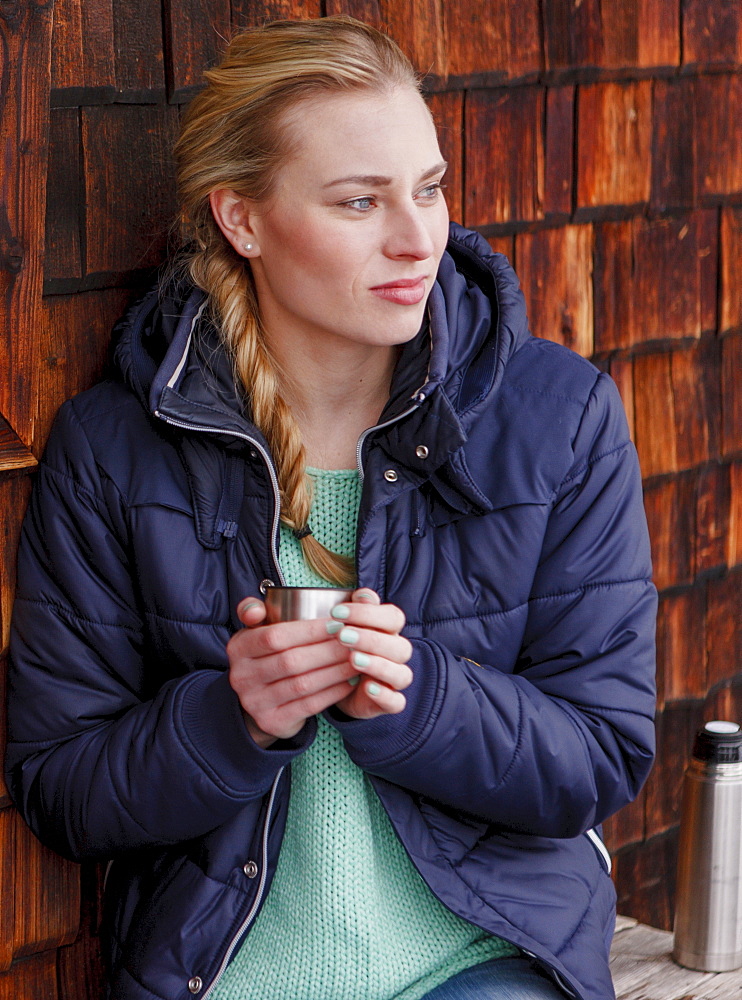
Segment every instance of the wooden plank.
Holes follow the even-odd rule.
[[[614,859],[614,875],[620,912],[639,916],[651,922],[655,926],[668,930],[672,925],[677,852],[677,827],[654,835],[648,825],[646,841],[619,852]],[[700,722],[700,709],[698,716]]]
[[[742,461],[730,463],[730,492],[729,529],[727,535],[726,560],[728,567],[732,568],[742,565]]]
[[[16,957],[23,957],[73,942],[78,931],[80,916],[80,879],[79,866],[63,858],[40,843],[17,813],[13,810],[15,818],[15,842],[14,889],[15,902],[14,953]]]
[[[0,1000],[72,1000],[57,994],[55,955],[53,952],[38,955],[16,963],[10,970],[0,976]]]
[[[176,210],[171,161],[171,150],[178,124],[176,108],[120,105],[106,108],[91,107],[82,109],[82,131],[85,171],[87,274],[112,271],[117,272],[155,265],[163,259],[170,222]]]
[[[7,890],[13,885],[14,875],[13,867],[15,858],[14,848],[15,826],[13,809],[3,808],[0,812],[0,876],[4,890],[0,895],[0,973],[4,972],[10,967],[13,957],[13,933],[15,918],[13,892]],[[0,974],[0,982],[3,978]]]
[[[628,347],[643,336],[643,329],[634,322],[634,297],[632,293],[633,274],[633,232],[631,222],[597,224],[594,228],[594,301],[595,351],[605,352]]]
[[[720,238],[721,242],[720,259],[719,330],[723,332],[733,329],[742,329],[742,281],[740,281],[740,262],[742,258],[742,208],[724,207],[721,214]]]
[[[738,73],[699,76],[696,81],[696,119],[704,124],[697,132],[697,153],[698,189],[700,198],[712,203],[718,201],[720,196],[742,193],[742,102],[742,76]]]
[[[578,95],[577,208],[616,205],[636,205],[646,203],[649,199],[651,184],[651,137],[652,133],[651,82],[647,80],[630,83],[600,83],[581,87]]]
[[[162,44],[162,16],[160,0],[113,0],[114,24],[114,51],[116,71],[116,86],[120,98],[157,101],[165,93],[164,62]]]
[[[574,123],[574,86],[569,86],[547,88],[546,96],[545,172],[544,189],[545,210],[547,214],[561,214],[570,215],[572,211]]]
[[[603,65],[603,43],[601,9],[600,0],[584,0],[580,3],[544,3],[543,8],[545,54],[546,68],[550,70],[565,70],[571,68]]]
[[[384,17],[382,13],[382,0],[325,0],[325,8],[327,16],[332,16],[344,14],[350,16],[381,29],[384,24]]]
[[[544,119],[545,95],[542,87],[525,86],[516,88],[472,91],[466,103],[465,126],[467,157],[465,224],[469,226],[536,220],[544,218]]]
[[[580,0],[580,3],[544,3],[544,22],[546,65],[551,71],[590,67],[612,69],[622,67],[641,68],[678,65],[680,58],[679,6],[663,0]]]
[[[46,223],[46,248],[44,264],[44,280],[59,278],[80,278],[82,274],[81,227],[84,209],[82,203],[82,168],[80,160],[80,119],[79,110],[75,108],[60,108],[51,110],[51,120],[47,190]]]
[[[115,89],[114,26],[112,0],[87,0],[83,3],[78,0],[55,0],[54,10],[52,86],[56,89],[105,87]]]
[[[40,348],[40,389],[38,423],[38,437],[40,445],[45,441],[54,415],[63,401],[90,386],[101,377],[108,356],[111,328],[133,295],[126,287],[100,291],[94,291],[65,296],[49,296],[44,299],[43,321],[39,330]]]
[[[742,660],[742,629],[739,624],[742,620],[742,572],[737,570],[719,579],[709,580],[707,595],[707,621],[706,628],[708,659],[708,683],[709,689],[725,681],[733,681],[739,677],[740,664]]]
[[[668,354],[654,354],[635,358],[634,364],[635,422],[636,443],[643,475],[647,477],[677,471],[678,467],[677,448],[677,435],[674,416],[674,400],[670,358]]]
[[[593,352],[592,226],[565,226],[516,236],[516,252],[519,276],[528,306],[531,328],[536,335],[562,344],[588,358]]]
[[[542,68],[539,5],[537,0],[522,0],[517,5],[508,0],[468,0],[467,4],[443,4],[444,28],[447,46],[448,71],[451,76],[489,75],[495,74],[504,78],[514,78],[538,74]]]
[[[632,441],[635,440],[634,419],[634,407],[633,361],[629,358],[615,357],[610,360],[609,372],[616,384],[622,399]]]
[[[228,0],[164,0],[163,7],[166,43],[166,72],[169,101],[178,103],[192,94],[203,82],[203,71],[217,62],[224,51],[231,33],[230,26],[230,5]]]
[[[637,7],[637,17],[635,27],[638,45],[637,66],[642,68],[668,66],[676,67],[680,64],[681,56],[680,33],[680,9],[678,3],[669,3],[665,0],[639,0]],[[620,11],[623,0],[612,0]]]
[[[671,376],[673,391],[673,408],[677,442],[676,453],[678,468],[689,468],[720,457],[720,360],[717,340],[709,338],[687,349],[673,351],[671,355]]]
[[[688,585],[693,581],[695,512],[694,481],[688,475],[649,484],[645,489],[644,500],[651,543],[654,580],[659,591],[669,587]],[[643,472],[647,471],[646,461],[643,465]]]
[[[653,90],[652,176],[651,185],[651,207],[653,212],[658,214],[673,208],[694,208],[697,198],[695,81],[692,77],[667,80],[655,80]]]
[[[716,213],[703,210],[678,217],[650,219],[636,218],[630,222],[600,224],[595,227],[595,345],[598,352],[626,348],[642,342],[699,337],[703,331],[715,328],[717,256]]]
[[[638,843],[644,840],[645,834],[645,814],[644,801],[645,793],[643,789],[638,797],[604,822],[603,827],[603,834],[604,840],[610,852],[614,853],[629,845]]]
[[[0,482],[0,656],[6,653],[8,644],[10,615],[14,593],[16,562],[15,556],[20,530],[21,519],[26,507],[30,485],[29,476],[20,476]],[[0,774],[0,806],[3,802],[4,786]],[[4,712],[0,712],[2,719],[0,726],[4,725]]]
[[[703,699],[707,688],[706,680],[705,589],[701,584],[683,592],[663,595],[659,606],[657,627],[658,687],[658,701],[661,706],[684,699]],[[655,767],[657,772],[651,786],[653,799],[666,794],[667,788],[656,788],[657,782],[663,785],[667,768],[676,766],[679,751],[683,760],[683,744],[679,747],[672,743],[676,733],[666,726],[661,730],[665,744],[657,756]],[[653,830],[666,827],[676,820],[671,810],[662,810],[662,827],[653,822]],[[691,522],[692,510],[686,519]]]
[[[729,335],[722,340],[722,366],[721,373],[722,395],[722,442],[721,449],[723,455],[734,455],[742,452],[742,375],[742,333]]]
[[[105,996],[104,971],[99,940],[97,933],[102,915],[102,892],[106,865],[85,863],[81,866],[82,904],[81,930],[73,944],[59,949],[57,964],[61,998],[65,1000],[88,1000]]]
[[[246,28],[258,26],[272,20],[290,18],[294,19],[315,18],[321,16],[321,7],[320,0],[231,0],[233,30],[240,31]]]
[[[683,64],[687,67],[734,66],[742,62],[742,8],[737,0],[682,0],[683,20]]]
[[[714,463],[698,470],[696,484],[696,516],[694,570],[696,576],[727,567],[727,542],[730,526],[730,506],[731,494],[730,465]]]
[[[18,470],[29,469],[36,465],[36,459],[28,447],[22,442],[8,422],[0,414],[0,477],[12,470]]]
[[[33,400],[35,396],[35,344],[41,297],[48,138],[48,109],[51,75],[51,45],[52,5],[25,4],[0,7],[0,46],[3,52],[3,85],[0,89],[0,139],[4,168],[0,181],[0,203],[5,207],[0,239],[0,371],[7,374],[0,381],[0,412],[25,444],[30,444],[33,430]]]
[[[463,115],[464,97],[463,92],[452,91],[432,94],[428,102],[436,124],[442,155],[449,165],[444,182],[446,186],[445,193],[450,218],[457,222],[463,220]]]

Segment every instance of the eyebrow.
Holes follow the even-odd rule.
[[[331,181],[324,185],[323,189],[353,183],[362,185],[383,186],[389,186],[392,182],[392,178],[381,175],[352,175]],[[426,171],[420,176],[419,181],[423,181],[447,169],[448,165],[447,161],[441,161]]]

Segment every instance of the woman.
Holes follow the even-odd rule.
[[[172,277],[134,306],[117,329],[119,377],[63,406],[42,464],[24,532],[14,630],[7,770],[14,797],[34,831],[56,850],[73,858],[113,858],[106,887],[106,943],[114,998],[322,998],[578,997],[600,1000],[613,996],[607,962],[615,899],[596,825],[638,793],[652,757],[654,597],[636,461],[615,387],[583,358],[529,335],[520,290],[508,263],[475,234],[448,225],[442,187],[445,165],[411,66],[389,39],[357,21],[279,22],[239,36],[188,111],[176,150],[184,223],[191,238]],[[328,620],[266,624],[261,593],[276,583],[357,586]]]

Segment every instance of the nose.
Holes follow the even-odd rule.
[[[385,246],[385,254],[392,259],[409,258],[415,260],[424,260],[433,255],[436,248],[432,233],[432,227],[436,221],[435,210],[429,207],[421,207],[413,202],[395,207],[390,220]]]

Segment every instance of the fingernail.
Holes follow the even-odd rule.
[[[336,619],[347,619],[350,615],[350,609],[343,605],[338,605],[331,610],[331,616]]]
[[[357,643],[360,637],[358,632],[354,629],[347,627],[343,627],[338,636],[339,640],[343,643],[351,645]]]
[[[372,594],[367,592],[360,592],[355,595],[355,601],[373,601],[374,598]]]
[[[375,683],[370,683],[367,687],[367,692],[371,697],[377,696],[381,693],[381,689],[379,685]]]
[[[241,614],[246,612],[252,609],[252,608],[259,607],[259,602],[252,600],[240,605],[238,609],[238,613]]]
[[[326,624],[326,629],[327,633],[331,635],[335,635],[340,632],[343,628],[342,622],[332,621],[328,621]]]
[[[356,675],[348,679],[348,684],[354,687],[359,683],[361,679],[360,676]]]
[[[351,659],[352,664],[360,669],[364,669],[370,665],[370,658],[367,654],[357,651],[352,654]]]

